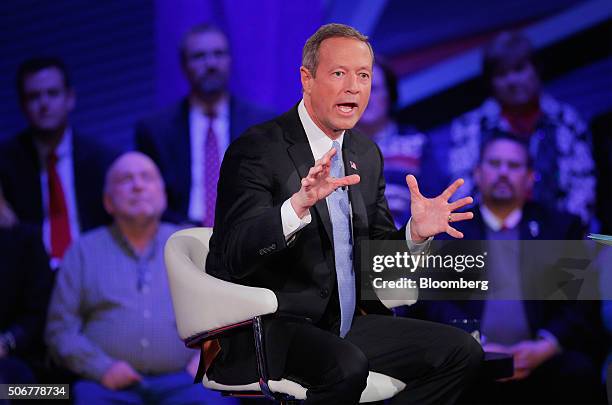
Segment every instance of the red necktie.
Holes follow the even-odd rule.
[[[70,225],[68,215],[67,206],[60,178],[56,168],[58,157],[54,151],[49,154],[47,162],[47,167],[49,194],[49,214],[51,233],[51,257],[61,259],[70,243],[71,239]]]
[[[219,175],[220,166],[219,157],[219,150],[217,142],[217,138],[213,126],[216,116],[214,111],[209,111],[207,115],[209,119],[209,125],[205,139],[204,162],[205,176],[204,180],[205,194],[205,208],[203,225],[211,228],[214,224],[215,207],[217,192],[217,186]]]

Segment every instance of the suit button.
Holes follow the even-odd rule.
[[[329,290],[327,288],[323,288],[322,290],[321,288],[320,294],[321,298],[325,298],[328,297],[329,293]]]

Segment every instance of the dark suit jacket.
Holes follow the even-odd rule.
[[[47,308],[52,286],[53,276],[48,264],[48,258],[43,247],[39,233],[32,227],[21,225],[10,229],[0,228],[0,256],[2,260],[0,267],[0,331],[10,331],[15,338],[17,354],[22,357],[32,358],[42,353],[42,336],[45,323]]]
[[[534,338],[538,330],[544,329],[552,333],[565,349],[582,349],[598,342],[598,338],[592,333],[593,329],[598,329],[597,312],[598,304],[590,301],[545,301],[525,300],[524,305],[526,317]],[[530,202],[525,205],[519,226],[520,240],[581,240],[584,236],[584,230],[579,217],[549,209],[538,203]],[[480,319],[483,313],[485,300],[468,300],[464,301],[420,302],[421,306],[425,305],[428,319],[445,323],[454,318]],[[463,232],[465,239],[478,241],[486,239],[486,225],[482,217],[481,210],[477,207],[473,209],[475,219],[455,224],[456,228]]]
[[[0,145],[0,181],[7,200],[12,206],[20,221],[42,226],[44,216],[40,176],[40,162],[31,130],[27,130],[7,140]],[[77,131],[73,131],[73,167],[77,206],[81,231],[86,231],[110,222],[110,218],[104,210],[102,199],[105,172],[114,159],[118,156],[118,152],[105,147]]]
[[[135,129],[135,144],[137,149],[150,156],[158,166],[165,181],[168,200],[168,208],[164,218],[173,222],[183,222],[188,220],[191,185],[191,144],[189,122],[189,102],[184,98],[181,102],[138,122]],[[261,108],[232,97],[230,101],[230,141],[234,140],[250,126],[263,122],[272,118],[274,114]]]
[[[268,288],[274,291],[278,299],[278,315],[289,315],[338,333],[339,315],[333,247],[332,227],[325,199],[321,201],[311,210],[312,222],[297,233],[296,238],[287,245],[283,232],[280,212],[282,203],[299,190],[301,180],[314,164],[314,159],[296,107],[274,120],[252,128],[232,144],[226,153],[220,173],[215,225],[206,266],[209,274],[240,284]],[[343,143],[343,158],[347,175],[360,174],[360,184],[348,187],[353,214],[354,254],[358,299],[360,288],[360,243],[365,239],[405,239],[405,228],[399,231],[395,227],[384,196],[385,185],[382,173],[382,156],[377,146],[367,137],[354,131],[346,131]],[[256,381],[252,332],[248,330],[221,341],[221,358],[214,366],[214,375],[222,381],[233,382]],[[277,379],[283,371],[285,351],[292,332],[284,325],[276,330],[274,321],[265,322],[267,347],[273,347],[268,354],[269,373]],[[390,313],[379,301],[358,301],[358,305],[367,312]]]

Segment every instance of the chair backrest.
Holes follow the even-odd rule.
[[[198,334],[248,320],[254,316],[272,313],[277,310],[278,304],[273,292],[266,289],[244,286],[225,281],[206,274],[205,268],[206,258],[209,251],[209,241],[212,234],[212,228],[191,228],[175,232],[166,243],[164,253],[167,273],[179,335],[183,341]]]

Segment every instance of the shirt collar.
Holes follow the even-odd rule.
[[[496,216],[491,210],[486,207],[483,203],[480,207],[480,210],[482,214],[483,220],[487,226],[491,229],[496,232],[502,230],[502,228],[511,229],[515,228],[522,219],[522,208],[517,208],[510,213],[506,218],[504,222]]]
[[[109,231],[111,235],[119,245],[126,253],[134,258],[138,261],[149,261],[155,256],[157,249],[159,230],[160,226],[159,224],[155,234],[153,238],[142,253],[139,253],[134,250],[121,231],[118,225],[114,221],[109,227]]]
[[[310,146],[316,161],[331,149],[333,142],[314,122],[310,116],[304,104],[303,98],[298,105],[298,114],[305,131]],[[336,140],[342,148],[345,131],[344,130]]]
[[[229,97],[223,96],[215,105],[216,118],[224,118],[224,119],[229,117],[229,112],[230,106]],[[201,115],[206,116],[207,111],[205,111],[204,106],[200,104],[192,103],[190,105],[190,113],[196,113]]]
[[[55,149],[55,152],[59,160],[60,160],[69,156],[72,154],[72,131],[71,127],[67,127],[64,133],[60,142]],[[44,162],[47,157],[52,150],[48,145],[42,142],[38,139],[34,137],[34,143],[39,155]]]

